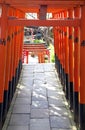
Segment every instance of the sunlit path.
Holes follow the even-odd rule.
[[[6,121],[4,125],[3,130],[76,130],[75,126],[74,125],[73,120],[69,111],[68,105],[65,99],[65,98],[64,94],[62,90],[62,86],[60,83],[57,73],[56,73],[54,64],[48,64],[50,63],[44,64],[40,64],[39,63],[35,64],[23,65],[23,67],[19,82],[18,86],[9,111],[7,117]]]

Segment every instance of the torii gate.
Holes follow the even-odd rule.
[[[64,87],[64,90],[66,94],[66,98],[69,100],[69,104],[71,108],[74,112],[74,118],[77,124],[80,122],[80,130],[85,130],[85,86],[84,88],[85,82],[85,62],[84,58],[85,52],[85,32],[84,34],[85,28],[85,0],[78,0],[80,1],[74,0],[30,0],[32,1],[26,0],[0,0],[0,16],[1,14],[0,21],[0,60],[1,58],[0,67],[0,130],[2,127],[2,120],[4,120],[10,103],[14,93],[19,77],[22,66],[22,49],[23,47],[21,43],[23,43],[23,27],[26,26],[30,25],[35,26],[53,26],[54,28],[54,41],[56,65],[60,78]],[[25,13],[27,12],[33,13],[35,12],[38,16],[37,20],[29,20],[25,19]],[[49,20],[46,19],[46,13],[52,13],[53,17]],[[80,109],[78,109],[78,104],[80,107]],[[78,117],[80,121],[78,122]]]

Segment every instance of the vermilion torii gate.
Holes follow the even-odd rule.
[[[55,64],[57,71],[58,71],[61,82],[63,85],[63,90],[65,91],[66,97],[69,103],[70,109],[73,110],[75,122],[79,125],[80,129],[81,130],[85,130],[85,76],[85,58],[84,60],[85,52],[85,31],[84,33],[85,27],[85,2],[84,0],[80,1],[74,0],[41,0],[30,0],[32,1],[24,0],[0,0],[0,54],[0,58],[1,62],[0,63],[0,130],[2,127],[2,125],[4,121],[9,107],[14,93],[15,92],[18,81],[22,67],[22,59],[23,37],[23,31],[24,31],[23,27],[32,25],[33,26],[53,26],[54,28],[54,36],[55,58]],[[30,20],[25,18],[25,13],[29,13],[27,12],[33,13],[37,13],[37,20]],[[46,19],[46,13],[52,13],[52,18],[49,20]]]

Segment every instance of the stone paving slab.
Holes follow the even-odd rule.
[[[45,85],[45,86],[47,89],[47,91],[55,91],[53,92],[58,91],[62,91],[61,87],[53,85],[47,82]]]
[[[35,83],[33,85],[33,89],[37,89],[41,88],[45,90],[47,87],[46,81],[43,83],[39,83],[41,84]]]
[[[29,90],[30,89],[31,91],[32,87],[30,84],[29,84],[25,82],[24,82],[21,84],[27,88],[27,86]]]
[[[50,125],[49,118],[45,119],[31,119],[30,124],[30,130],[50,130]]]
[[[30,105],[21,104],[23,105],[19,104],[21,105],[17,104],[19,105],[14,105],[13,109],[13,113],[22,114],[26,114],[30,113]]]
[[[42,72],[43,73],[44,72],[43,67],[37,66],[39,67],[35,67],[34,72],[37,73],[41,73]]]
[[[26,126],[30,124],[30,118],[29,114],[12,114],[11,119],[9,123],[9,125],[21,126],[20,125],[22,126],[25,125],[23,126],[27,125]]]
[[[38,108],[46,109],[47,108],[48,110],[48,101],[32,101],[32,108],[35,108],[40,109]]]
[[[32,101],[46,101],[47,99],[47,97],[41,94],[37,94],[32,96]]]
[[[52,72],[48,71],[50,72],[45,72],[45,77],[49,77],[50,78],[51,77],[56,78],[56,73],[55,75],[54,71]],[[56,80],[57,80],[58,79],[56,79]]]
[[[23,90],[18,90],[17,94],[18,92],[17,97],[18,98],[31,98],[31,91],[28,89],[27,91]]]
[[[7,130],[30,130],[29,127],[30,126],[17,126],[13,125],[15,126],[8,126]]]
[[[62,129],[56,128],[52,128],[52,130],[74,130],[72,129]]]
[[[55,68],[51,65],[48,64],[46,67],[44,64],[43,68],[44,67],[45,72],[50,72],[54,71]]]
[[[64,107],[59,107],[57,106],[56,108],[55,104],[53,107],[49,107],[49,111],[51,116],[53,115],[60,116],[69,116],[69,114],[66,108]]]
[[[39,88],[35,88],[34,87],[33,92],[38,93],[40,93],[46,95],[47,91],[45,88],[46,87],[37,87]]]
[[[67,105],[67,103],[64,99],[63,101],[63,98],[58,98],[54,99],[52,98],[48,98],[49,106],[52,106],[50,107],[54,106],[65,107],[63,106]]]
[[[29,73],[25,71],[23,71],[20,76],[20,78],[24,78],[28,77],[29,78],[33,78],[34,74],[35,73]]]
[[[30,77],[24,77],[22,79],[23,83],[24,81],[27,82],[27,80],[29,84],[29,82],[33,82],[33,80],[34,76]],[[27,79],[29,78],[29,80]]]
[[[50,119],[51,124],[51,128],[57,128],[60,129],[58,128],[64,129],[62,128],[67,129],[71,128],[71,124],[69,118],[65,116],[51,116]]]
[[[49,110],[47,109],[31,109],[31,118],[48,118],[49,116]]]
[[[31,125],[30,130],[50,130],[50,127],[48,126],[44,126],[44,124],[41,126],[32,126]]]
[[[45,78],[45,77],[44,73],[34,73],[34,79],[40,79],[44,80]]]
[[[47,94],[50,99],[52,96],[56,97],[60,97],[60,99],[63,98],[63,94],[64,95],[62,91],[48,91]]]
[[[29,85],[30,86],[34,85],[33,84],[33,80],[23,79],[21,82]]]
[[[34,82],[34,84],[38,85],[41,84],[46,84],[46,81],[41,79],[42,80],[38,79],[35,79]]]
[[[29,90],[31,90],[30,87],[32,88],[32,86],[28,86],[22,85],[22,88],[20,85],[19,91],[21,91],[25,93],[28,93],[29,95]]]
[[[34,91],[33,89],[33,96],[41,94],[43,96],[47,96],[47,92],[44,90],[35,89]]]
[[[24,97],[20,98],[17,98],[16,102],[15,100],[15,105],[19,105],[19,104],[23,105],[27,105],[31,104],[31,97],[27,98],[29,97],[25,98],[27,97],[22,98]]]

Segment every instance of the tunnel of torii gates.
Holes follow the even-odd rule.
[[[55,66],[60,78],[66,98],[68,101],[70,108],[73,112],[74,121],[75,121],[80,130],[85,130],[85,56],[85,5],[85,1],[83,0],[78,1],[76,0],[65,0],[67,1],[61,0],[9,0],[0,0],[0,54],[0,130],[2,129],[2,126],[4,122],[13,96],[16,89],[16,85],[17,85],[22,67],[22,54],[23,44],[24,26],[53,26],[54,38],[55,61]],[[37,19],[35,20],[26,19],[25,17],[25,13],[37,13]],[[46,19],[46,13],[52,13],[52,18],[50,19]]]

